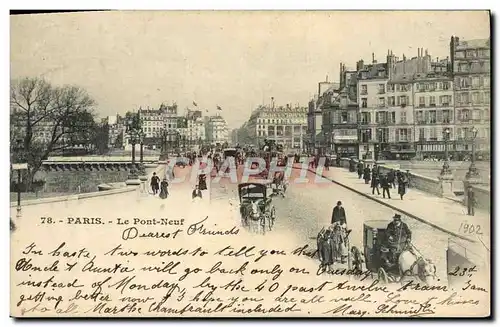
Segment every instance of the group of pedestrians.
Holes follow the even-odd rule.
[[[408,179],[406,175],[400,171],[392,169],[387,173],[381,173],[380,168],[377,164],[374,164],[371,170],[369,165],[365,165],[363,162],[359,162],[357,168],[358,178],[364,180],[366,184],[370,184],[373,196],[377,191],[377,195],[380,195],[380,191],[379,187],[382,188],[382,192],[383,198],[391,199],[391,195],[390,188],[396,188],[397,183],[397,190],[401,200],[403,200],[403,198],[406,193],[408,185]]]
[[[169,185],[167,180],[165,176],[161,182],[160,179],[157,175],[156,172],[153,172],[153,176],[151,178],[150,184],[154,197],[158,194],[161,199],[165,199],[169,196],[168,187]]]

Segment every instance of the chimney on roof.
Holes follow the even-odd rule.
[[[372,53],[372,63],[377,63],[375,61],[375,57],[373,51]]]
[[[328,73],[326,76],[326,83],[328,83]]]
[[[428,49],[426,49],[425,52],[425,56],[428,56]]]

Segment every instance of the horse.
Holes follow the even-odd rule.
[[[422,282],[429,286],[432,286],[436,284],[438,279],[436,275],[436,267],[432,261],[424,258],[420,255],[415,254],[409,250],[405,250],[399,255],[398,262],[399,266],[399,270],[401,274],[401,283],[405,282],[409,279],[413,279],[418,278]]]
[[[250,227],[250,230],[255,231],[259,231],[259,226],[263,224],[261,221],[263,217],[263,213],[260,207],[263,200],[259,199],[254,201],[245,202],[242,207],[242,225]],[[259,223],[256,227],[255,224],[257,222]]]

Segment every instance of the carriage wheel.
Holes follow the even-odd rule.
[[[384,284],[388,284],[389,282],[389,278],[385,270],[381,267],[380,267],[378,271],[378,280]]]

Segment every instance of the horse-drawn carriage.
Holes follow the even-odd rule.
[[[372,276],[376,274],[378,280],[383,283],[398,282],[403,282],[409,279],[417,279],[417,281],[430,285],[435,283],[437,279],[436,274],[436,266],[429,260],[425,259],[411,243],[407,242],[402,243],[397,240],[390,240],[387,234],[388,220],[373,220],[364,222],[363,231],[364,257],[366,264],[366,269],[372,272]],[[361,252],[354,246],[351,251],[352,254]]]
[[[288,186],[288,181],[286,180],[285,173],[283,172],[276,172],[274,176],[273,177],[271,184],[272,191],[272,195],[275,196],[282,195],[280,196],[285,197],[285,193]]]
[[[260,232],[264,234],[267,230],[271,231],[273,227],[276,216],[275,208],[272,204],[272,200],[267,195],[269,185],[266,183],[242,183],[238,185],[238,191],[240,203],[240,213],[243,226],[248,227],[251,231]]]

